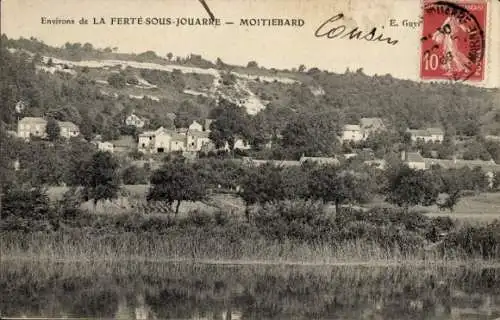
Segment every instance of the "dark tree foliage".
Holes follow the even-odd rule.
[[[223,100],[218,108],[213,113],[216,117],[214,122],[211,123],[209,137],[214,143],[217,148],[223,148],[227,142],[230,150],[234,150],[234,144],[238,138],[248,139],[249,135],[249,120],[245,110],[230,102],[225,100]]]
[[[151,185],[147,197],[147,201],[163,201],[172,207],[176,201],[175,214],[178,214],[181,202],[184,201],[200,201],[205,198],[207,190],[205,182],[199,171],[194,168],[192,164],[184,161],[173,161],[165,163],[160,169],[153,172],[150,181]]]
[[[146,169],[144,168],[138,167],[134,165],[131,165],[122,170],[121,175],[122,180],[123,184],[128,185],[146,184],[148,181],[148,173]]]
[[[83,186],[83,191],[85,200],[93,199],[95,205],[100,200],[108,200],[116,198],[120,187],[118,171],[119,165],[117,161],[111,153],[99,151],[94,153],[90,160],[86,161],[82,161],[76,170],[80,179],[80,185]]]
[[[322,112],[316,113],[312,112],[301,114],[297,116],[286,126],[282,132],[282,147],[290,153],[294,158],[298,158],[303,154],[309,156],[331,156],[340,150],[341,145],[337,137],[341,129],[340,118],[339,113],[333,112]]]
[[[3,207],[1,213],[1,218],[10,217],[38,220],[47,219],[50,211],[49,199],[44,190],[38,187],[30,188],[31,187],[23,188],[12,186],[6,190],[3,200]]]
[[[365,172],[361,172],[330,165],[323,165],[315,167],[310,173],[308,181],[308,189],[310,198],[334,203],[336,208],[336,213],[340,212],[342,203],[355,203],[364,202],[370,199],[373,194],[374,188],[374,184],[371,177]]]
[[[412,169],[404,165],[394,172],[389,172],[386,200],[403,208],[408,212],[409,206],[422,205],[426,206],[434,204],[441,189],[440,181],[439,177],[434,176],[431,172],[424,172],[426,171]]]
[[[112,73],[107,79],[109,85],[116,89],[121,89],[125,87],[127,83],[127,79],[123,74],[117,73]]]
[[[50,141],[55,141],[60,138],[60,132],[61,130],[57,121],[53,118],[49,118],[47,121],[46,129],[47,137]]]

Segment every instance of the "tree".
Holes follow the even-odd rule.
[[[21,188],[16,186],[7,187],[3,201],[3,209],[1,213],[1,218],[10,217],[8,216],[30,220],[34,220],[47,219],[49,214],[50,202],[45,190],[40,187],[35,187]]]
[[[188,100],[184,100],[180,105],[177,111],[175,119],[174,118],[174,123],[177,128],[187,128],[192,122],[201,118],[202,112],[201,108],[199,106]]]
[[[337,138],[338,132],[341,127],[339,120],[340,116],[335,112],[331,112],[308,113],[304,113],[295,117],[285,128],[282,132],[283,137],[281,142],[283,147],[288,150],[291,155],[296,158],[303,154],[310,156],[330,156],[336,153],[340,149],[341,145]]]
[[[357,172],[352,170],[348,170],[331,165],[325,165],[314,168],[311,172],[308,181],[309,197],[313,199],[321,200],[325,202],[334,202],[337,214],[341,209],[341,205],[347,202],[364,202],[370,199],[373,191],[373,183],[369,175],[363,172]]]
[[[306,68],[305,65],[301,64],[298,68],[298,72],[302,73],[303,72],[304,72]]]
[[[247,65],[247,68],[258,68],[258,65],[256,61],[249,61]]]
[[[59,139],[60,135],[60,128],[58,122],[53,118],[49,118],[47,121],[46,127],[46,131],[48,139],[51,141],[55,141]]]
[[[404,165],[394,172],[389,172],[388,183],[386,194],[386,201],[397,205],[404,208],[405,212],[408,212],[410,206],[421,205],[431,205],[435,202],[441,188],[439,179],[433,176],[432,172],[424,172],[426,171],[412,169],[405,165]]]
[[[120,186],[119,181],[119,176],[117,171],[119,166],[117,161],[111,153],[99,151],[94,153],[90,161],[82,164],[80,175],[81,179],[81,183],[84,188],[83,192],[86,200],[93,199],[95,206],[99,200],[109,199],[113,199],[117,197]]]
[[[114,73],[110,75],[107,80],[110,86],[114,87],[112,88],[120,89],[125,88],[127,83],[125,76],[121,74],[117,73]]]
[[[256,204],[262,204],[267,202],[283,200],[287,197],[283,185],[282,168],[269,163],[263,165],[249,168],[242,181],[242,189],[239,194],[245,202],[246,206],[245,214],[248,221],[249,219],[249,206]]]
[[[146,169],[144,168],[138,167],[134,165],[130,165],[132,166],[129,166],[123,170],[121,175],[123,184],[128,185],[146,184],[148,179],[148,174]]]
[[[454,207],[458,204],[462,194],[463,188],[462,178],[458,170],[454,169],[447,170],[435,170],[435,176],[439,176],[441,180],[441,185],[440,192],[445,194],[438,204],[439,207],[448,209],[452,212],[454,211]]]
[[[204,199],[207,192],[205,183],[198,171],[194,170],[194,166],[184,161],[173,161],[165,164],[159,169],[154,171],[150,180],[151,185],[147,197],[147,201],[163,201],[172,207],[176,201],[175,214],[177,215],[182,201],[200,201]]]
[[[234,149],[234,145],[238,137],[240,138],[249,139],[249,123],[248,118],[243,108],[241,108],[234,104],[225,100],[223,100],[215,112],[218,115],[210,127],[211,131],[209,137],[214,143],[217,148],[223,148],[226,143],[231,151]]]
[[[172,52],[168,52],[166,56],[169,61],[171,61],[173,57],[173,56]]]

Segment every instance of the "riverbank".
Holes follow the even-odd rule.
[[[194,211],[184,217],[174,217],[166,215],[120,214],[96,214],[75,210],[54,213],[46,219],[40,220],[11,218],[0,221],[0,247],[2,259],[42,261],[180,261],[216,263],[320,264],[359,263],[392,264],[458,264],[479,261],[483,263],[495,263],[500,260],[500,223],[459,223],[444,217],[431,218],[418,213],[406,213],[400,210],[378,208],[367,211],[345,210],[338,214],[332,215],[324,211],[322,206],[305,202],[276,204],[254,209],[247,220],[221,212],[210,213]]]

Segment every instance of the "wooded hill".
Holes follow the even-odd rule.
[[[150,126],[182,127],[193,120],[209,117],[221,97],[237,102],[243,101],[248,110],[254,106],[253,117],[258,117],[261,132],[268,136],[282,129],[296,118],[316,118],[325,114],[331,116],[333,129],[338,130],[344,123],[355,123],[360,117],[382,117],[397,130],[430,126],[442,126],[449,132],[463,135],[500,134],[500,106],[498,100],[499,90],[481,88],[463,84],[425,83],[397,79],[388,74],[371,76],[365,75],[361,69],[340,74],[300,66],[295,70],[279,70],[262,68],[253,60],[245,67],[225,64],[220,58],[214,63],[194,54],[187,57],[175,57],[172,53],[162,58],[152,51],[136,54],[117,54],[117,48],[96,49],[90,44],[68,43],[60,48],[51,47],[34,38],[13,40],[2,34],[1,49],[0,99],[2,120],[14,130],[16,121],[14,107],[17,101],[24,100],[28,106],[20,116],[50,114],[59,120],[75,122],[87,138],[99,132],[109,139],[118,137],[125,116],[133,111],[150,120]],[[96,66],[64,65],[54,68],[57,61],[80,61],[85,60],[103,61],[120,60],[122,64]],[[127,65],[126,61],[148,63],[148,67]],[[176,113],[177,119],[172,121],[168,113]],[[314,63],[305,61],[306,66]]]

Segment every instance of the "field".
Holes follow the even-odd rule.
[[[437,206],[423,207],[414,207],[413,211],[423,213],[430,217],[438,217],[442,216],[465,221],[476,222],[490,222],[496,219],[500,219],[500,192],[495,193],[485,193],[473,196],[468,196],[461,199],[453,212],[447,211],[440,211]],[[244,210],[244,202],[236,196],[224,194],[212,194],[207,201],[194,203],[190,202],[183,202],[180,208],[180,214],[183,215],[195,209],[212,211],[216,209],[226,209],[230,212],[237,214],[242,214]],[[116,203],[121,203],[127,210],[131,210],[129,204],[133,201],[145,202],[144,200],[148,189],[148,185],[127,185],[123,187],[128,196],[119,199],[112,204],[105,204],[98,205],[97,210],[99,212],[103,210],[107,212],[110,210],[118,210],[123,212]],[[62,195],[68,188],[62,187],[50,187],[48,191],[49,196],[52,200],[61,199]],[[379,198],[372,201],[367,207],[391,207],[391,205]],[[89,203],[83,205],[84,208],[94,210],[93,205]],[[335,210],[332,205],[331,210]]]

